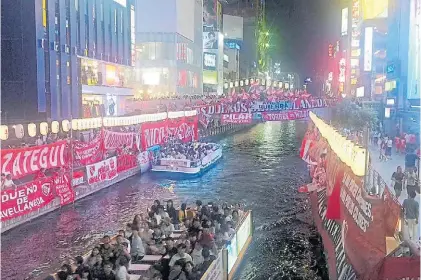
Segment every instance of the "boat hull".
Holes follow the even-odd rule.
[[[212,153],[210,158],[202,160],[202,163],[200,167],[164,166],[153,166],[151,170],[154,175],[163,176],[174,179],[182,179],[195,177],[199,177],[208,171],[216,165],[222,157],[222,150],[223,149],[219,148]]]

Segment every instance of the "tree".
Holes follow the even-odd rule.
[[[333,116],[332,123],[336,126],[353,130],[362,131],[367,127],[373,129],[375,128],[378,122],[377,113],[373,109],[369,108],[363,108],[350,100],[346,99],[339,103],[333,110]]]

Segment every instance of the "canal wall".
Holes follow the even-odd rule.
[[[208,129],[203,130],[199,130],[199,136],[201,141],[203,141],[207,140],[212,137],[217,136],[222,136],[225,134],[233,133],[236,132],[253,127],[253,126],[257,124],[228,124],[219,126],[216,127],[212,127]]]

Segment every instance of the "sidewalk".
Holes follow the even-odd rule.
[[[397,154],[395,149],[393,147],[392,154],[392,159],[387,161],[379,161],[379,149],[375,146],[370,144],[369,149],[371,160],[372,167],[378,172],[386,184],[389,189],[391,193],[395,194],[395,190],[391,185],[392,180],[391,179],[392,174],[397,170],[397,166],[401,166],[404,170],[405,166],[405,155]],[[402,192],[398,200],[402,206],[404,199],[408,198],[408,195],[406,189],[402,191]],[[417,228],[418,230],[417,235],[415,240],[418,240],[420,236],[420,228],[418,224]],[[415,200],[420,204],[420,195],[417,193]]]

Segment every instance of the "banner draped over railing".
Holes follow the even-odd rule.
[[[401,207],[387,189],[382,196],[370,195],[365,190],[363,177],[356,176],[348,165],[341,161],[323,137],[318,133],[318,129],[310,121],[308,130],[303,140],[300,151],[300,157],[311,165],[310,171],[313,181],[306,189],[310,194],[314,220],[322,237],[329,256],[335,256],[329,259],[329,268],[332,279],[405,279],[415,274],[402,268],[393,271],[384,269],[384,263],[391,263],[398,258],[386,257],[386,237],[394,235],[398,221]],[[412,260],[406,260],[402,263],[410,264]],[[419,258],[416,264],[419,272]]]
[[[18,179],[37,172],[42,169],[46,169],[67,166],[69,158],[68,154],[69,150],[67,148],[67,141],[61,141],[51,144],[32,147],[28,147],[16,149],[2,149],[1,152],[1,161],[0,159],[1,172],[5,174],[10,173],[13,179]]]
[[[183,142],[187,142],[195,140],[198,140],[198,119],[195,115],[194,117],[187,117],[171,120],[167,120],[156,122],[143,124],[141,127],[141,144],[143,151],[150,147],[161,144],[170,137],[174,137],[181,140]]]
[[[51,203],[55,198],[59,198],[61,207],[71,203],[76,199],[75,187],[85,184],[92,185],[115,179],[120,173],[137,168],[145,172],[150,166],[150,157],[147,151],[140,151],[156,144],[161,144],[170,137],[179,138],[183,143],[198,139],[198,116],[186,116],[149,123],[143,123],[140,130],[136,133],[129,132],[117,132],[103,129],[98,131],[95,137],[86,143],[78,140],[60,141],[51,144],[15,149],[7,149],[1,150],[0,168],[4,174],[10,174],[15,185],[18,179],[28,182],[17,186],[11,186],[1,191],[1,221],[5,221],[37,211]]]

